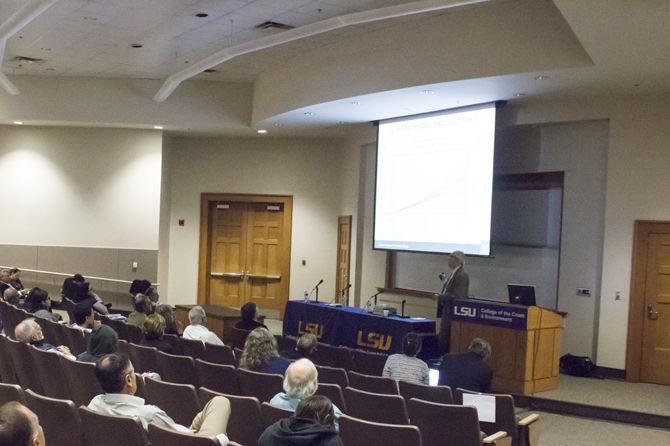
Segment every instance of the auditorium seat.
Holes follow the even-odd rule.
[[[367,375],[378,376],[382,375],[384,366],[389,355],[384,354],[364,351],[362,350],[354,349],[352,352],[352,357],[351,366],[348,370]]]
[[[396,381],[390,378],[377,376],[366,375],[351,371],[348,372],[349,386],[351,387],[369,392],[394,395],[398,395],[398,386]]]
[[[261,405],[257,398],[248,396],[226,395],[201,387],[198,393],[203,406],[215,396],[221,395],[229,399],[231,406],[231,415],[227,431],[227,435],[233,441],[245,445],[256,445],[260,436],[264,429],[261,416]]]
[[[45,396],[40,395],[30,390],[26,390],[25,395],[25,403],[38,417],[44,432],[47,446],[83,446],[83,434],[81,430],[81,423],[77,408],[71,400],[65,399],[50,398]]]
[[[349,387],[344,390],[344,397],[346,404],[348,414],[354,417],[363,419],[379,423],[398,424],[408,424],[408,418],[407,411],[404,399],[398,395],[392,395],[373,393],[359,390]]]
[[[27,344],[12,340],[8,340],[6,344],[10,353],[15,372],[15,374],[19,384],[25,389],[31,389],[38,393],[43,393],[40,378],[37,369],[33,366],[30,351],[33,347]]]
[[[196,359],[205,359],[205,345],[202,341],[184,338],[183,337],[179,340],[183,355],[190,356]]]
[[[154,347],[142,346],[132,343],[127,343],[128,355],[129,356],[136,372],[140,373],[151,372],[159,373],[159,368],[157,354],[158,350]]]
[[[315,394],[324,396],[330,399],[332,403],[336,405],[342,412],[346,412],[346,406],[342,390],[338,384],[319,383]]]
[[[124,321],[109,318],[103,315],[100,315],[100,320],[103,324],[108,325],[117,332],[119,338],[124,340],[129,341],[127,325]]]
[[[51,352],[43,351],[31,346],[29,350],[32,359],[32,363],[40,379],[42,391],[41,394],[52,398],[70,400],[71,398],[67,383],[67,379],[59,358],[59,354],[55,352]]]
[[[503,394],[479,394],[480,395],[487,395],[495,397],[496,412],[495,417],[496,423],[481,422],[481,430],[488,434],[500,431],[505,431],[512,439],[512,445],[517,446],[525,445],[536,446],[538,443],[540,431],[539,414],[530,414],[518,421],[514,409],[514,401],[511,395]],[[455,390],[455,401],[459,404],[463,404],[463,394],[478,394],[474,392],[460,388]]]
[[[65,345],[68,345],[75,356],[85,351],[86,351],[87,342],[87,338],[84,332],[81,330],[64,326],[65,337],[67,340]]]
[[[137,326],[123,323],[126,325],[127,339],[129,343],[139,344],[143,338],[143,334],[141,328]]]
[[[282,419],[291,417],[294,413],[294,411],[277,407],[271,405],[267,402],[263,402],[261,405],[261,416],[265,429],[269,426]]]
[[[342,368],[337,368],[326,366],[321,366],[317,365],[316,367],[318,372],[318,379],[319,383],[337,384],[343,389],[349,386],[349,382],[346,370]]]
[[[453,404],[454,402],[450,386],[432,386],[414,383],[402,380],[398,381],[399,392],[404,398],[407,403],[411,398],[415,398],[427,401],[444,404]]]
[[[46,319],[40,318],[34,318],[39,324],[42,328],[44,337],[47,342],[55,346],[63,345],[67,345],[67,339],[65,339],[65,333],[60,331],[58,322],[52,322]]]
[[[173,354],[182,355],[184,354],[181,345],[180,341],[181,337],[177,335],[173,334],[163,334],[163,340],[169,343],[173,346]]]
[[[351,354],[352,350],[344,347],[337,347],[329,344],[318,342],[316,349],[313,353],[311,359],[316,364],[324,366],[348,369],[351,367]]]
[[[457,445],[462,446],[479,446],[481,438],[477,411],[475,407],[434,403],[413,398],[408,403],[409,414],[413,424],[420,429],[423,446]],[[485,438],[480,444],[509,445],[512,439],[503,431]]]
[[[415,426],[387,424],[368,421],[352,417],[353,416],[342,415],[339,420],[340,437],[345,445],[373,445],[396,446],[422,446],[421,437],[419,429]],[[447,443],[446,441],[443,445],[455,445],[462,446],[458,443]]]
[[[236,368],[230,365],[216,364],[197,359],[195,361],[196,372],[200,386],[208,388],[217,392],[239,395],[240,393]]]
[[[283,391],[283,376],[278,374],[272,374],[256,372],[244,369],[238,369],[238,380],[240,388],[240,393],[244,395],[257,397],[260,402],[270,401],[272,397],[278,393]]]
[[[211,344],[207,343],[206,346],[204,356],[202,359],[208,362],[213,363],[233,366],[236,367],[237,363],[233,350],[229,346],[225,345],[221,345]]]
[[[236,328],[237,327],[232,327],[230,337],[230,345],[236,348],[243,349],[247,337],[250,332],[249,330],[245,330]]]
[[[17,384],[4,383],[0,383],[0,406],[10,401],[15,401],[24,402],[24,392],[22,388]]]
[[[191,385],[159,381],[149,378],[145,378],[145,390],[148,403],[159,407],[163,410],[178,423],[186,426],[190,426],[195,416],[201,409],[201,405],[195,388]]]
[[[130,357],[129,350],[129,342],[123,339],[119,339],[117,345],[118,353],[123,354],[124,354],[129,357]],[[87,340],[90,335],[89,333],[86,337],[87,337]]]
[[[19,384],[15,374],[13,363],[9,349],[8,345],[11,341],[8,337],[0,335],[0,379],[2,383],[11,384]]]
[[[186,384],[190,384],[197,388],[199,385],[195,371],[194,359],[188,356],[173,355],[158,351],[157,354],[159,372],[163,380],[175,383]]]
[[[97,380],[95,373],[95,365],[91,363],[75,361],[70,360],[64,357],[58,356],[67,378],[67,383],[72,401],[78,406],[84,405],[88,405],[92,398],[100,394],[104,393]]]
[[[91,445],[100,446],[146,446],[147,442],[147,437],[145,431],[140,422],[137,418],[120,416],[107,415],[93,411],[82,405],[79,411],[84,439],[87,446]]]
[[[151,423],[148,428],[148,434],[149,440],[152,445],[165,446],[218,446],[219,442],[216,438],[199,436],[193,434],[178,432],[172,429],[159,426]]]

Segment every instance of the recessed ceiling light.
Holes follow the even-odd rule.
[[[362,104],[358,101],[351,101],[350,104],[353,105],[359,105]]]
[[[161,130],[165,127],[158,125],[154,125],[153,128],[159,130]]]
[[[549,76],[545,75],[538,75],[533,78],[536,80],[545,80],[549,79]]]
[[[311,112],[307,111],[309,112],[304,112],[304,115],[307,116],[314,116],[314,114],[315,113]]]
[[[133,49],[134,48],[138,49],[143,47],[143,44],[138,43],[134,43],[130,45]]]
[[[420,94],[425,94],[427,95],[436,93],[434,91],[429,89],[424,89],[426,90],[422,90],[421,89]]]
[[[194,14],[194,16],[200,18],[204,18],[209,16],[209,14],[204,12],[201,12]]]
[[[276,127],[280,127],[283,125],[279,123],[274,123],[273,126]]]
[[[267,132],[267,130],[265,129],[258,129],[257,132],[259,134],[266,134]]]
[[[18,125],[22,125],[24,123],[21,121],[13,121],[14,124]]]
[[[514,93],[513,96],[516,97],[523,97],[527,95],[524,93],[520,93],[520,92],[518,93]]]

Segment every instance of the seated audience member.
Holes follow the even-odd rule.
[[[182,432],[217,438],[221,445],[226,445],[230,442],[225,434],[230,415],[230,403],[228,399],[221,396],[217,396],[207,403],[201,412],[196,415],[190,428],[178,424],[157,406],[145,404],[144,399],[134,396],[137,389],[136,376],[132,365],[127,356],[118,354],[111,354],[103,357],[96,365],[95,374],[105,394],[94,397],[89,404],[88,408],[95,411],[110,415],[134,417],[138,419],[146,430],[150,423]]]
[[[247,302],[242,306],[240,311],[241,315],[241,320],[235,323],[234,327],[238,329],[250,331],[256,328],[261,327],[268,328],[263,324],[256,320],[258,316],[257,306],[255,302]]]
[[[263,373],[269,373],[284,374],[290,363],[290,361],[278,355],[276,339],[266,328],[259,327],[251,331],[246,339],[240,361],[239,367]]]
[[[74,321],[70,327],[84,331],[86,333],[90,333],[92,329],[100,325],[101,322],[95,320],[95,315],[91,301],[83,301],[76,304],[75,305],[72,312],[74,317]]]
[[[45,351],[56,352],[70,359],[74,360],[75,358],[67,346],[60,346],[56,347],[46,342],[44,338],[41,326],[36,322],[34,318],[28,318],[19,323],[15,328],[15,337],[17,341],[30,344],[39,349]]]
[[[316,336],[311,333],[305,333],[297,340],[295,349],[280,352],[281,356],[291,360],[294,360],[302,358],[307,358],[309,359],[317,348],[318,341]]]
[[[184,330],[182,323],[176,319],[174,309],[170,305],[164,304],[158,304],[156,308],[156,313],[160,314],[165,320],[165,328],[164,333],[174,335],[181,336]]]
[[[135,300],[134,311],[130,313],[126,321],[127,324],[137,326],[141,328],[147,315],[154,313],[155,309],[155,305],[146,295],[138,294]]]
[[[171,354],[179,354],[181,353],[177,347],[173,343],[166,340],[163,336],[165,328],[165,319],[159,313],[154,313],[146,317],[142,326],[143,338],[140,343],[143,346],[155,347],[160,351]]]
[[[73,278],[66,278],[62,287],[61,294],[76,303],[87,301],[90,302],[96,312],[106,315],[109,311],[110,304],[105,305],[100,297],[91,290],[90,283],[86,282],[80,274],[76,274]]]
[[[297,406],[294,416],[280,420],[267,428],[258,440],[258,446],[342,446],[343,443],[334,425],[335,421],[334,406],[326,396],[314,395],[303,399]]]
[[[142,279],[135,279],[131,284],[129,291],[129,293],[134,300],[138,294],[142,294],[148,297],[155,303],[157,303],[159,299],[159,295],[155,289],[152,286],[150,281]]]
[[[0,270],[0,291],[4,296],[4,291],[9,288],[14,288],[11,284],[11,280],[10,275],[8,270]]]
[[[439,371],[439,385],[447,385],[454,389],[461,388],[477,392],[490,392],[492,376],[492,371],[486,361],[491,356],[491,348],[488,342],[479,338],[474,338],[470,344],[467,352],[463,353],[446,354],[442,359]]]
[[[13,288],[20,292],[24,290],[25,289],[20,279],[20,273],[21,273],[20,269],[16,268],[13,268],[9,270],[10,285],[11,284]]]
[[[12,401],[6,403],[0,407],[0,446],[43,446],[46,444],[44,432],[40,424],[37,415],[25,406],[16,401]]]
[[[101,325],[94,329],[88,339],[86,351],[81,353],[77,356],[77,360],[83,362],[97,363],[102,357],[108,354],[115,353],[118,351],[118,335],[114,329],[106,325]]]
[[[190,309],[188,315],[190,324],[183,330],[183,337],[187,339],[199,340],[203,342],[219,345],[225,345],[216,334],[211,331],[204,325],[206,321],[206,314],[204,309],[200,306],[195,306]]]
[[[20,296],[19,291],[12,287],[7,287],[9,288],[6,288],[3,294],[3,299],[8,303],[18,307],[20,304]]]
[[[422,339],[418,334],[410,332],[405,335],[402,342],[403,354],[394,354],[389,356],[384,366],[382,376],[387,377],[397,380],[402,380],[425,385],[429,385],[429,369],[426,363],[416,357],[420,351],[422,346]]]
[[[53,322],[57,322],[62,319],[62,317],[52,312],[51,307],[51,299],[47,292],[39,287],[35,287],[29,292],[24,304],[24,308],[29,312],[40,318],[49,320]]]
[[[296,361],[290,364],[286,371],[283,383],[283,387],[284,391],[277,394],[271,399],[270,404],[276,407],[295,411],[301,401],[314,395],[318,387],[318,372],[315,366],[310,360],[303,358]],[[333,423],[336,429],[339,429],[338,423],[341,412],[335,405],[332,405],[334,413]]]

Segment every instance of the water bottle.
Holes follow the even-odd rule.
[[[305,290],[304,293],[304,301],[305,303],[309,302],[309,294],[307,290]]]

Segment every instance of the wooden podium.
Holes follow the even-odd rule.
[[[478,336],[490,343],[492,350],[490,362],[493,372],[492,390],[501,393],[530,394],[555,389],[558,385],[560,345],[562,330],[562,316],[554,311],[534,306],[528,307],[500,302],[471,299],[457,299],[454,304],[451,331],[451,352],[465,352],[472,339]]]

